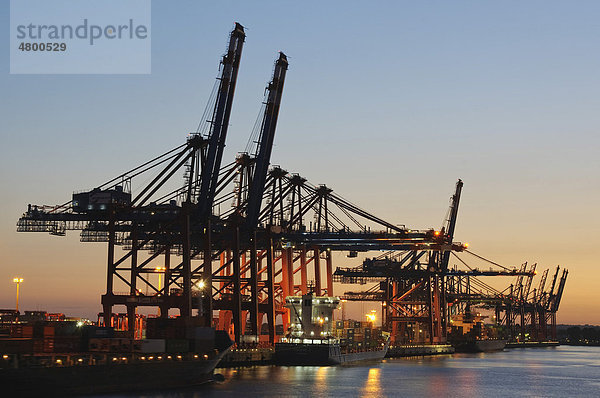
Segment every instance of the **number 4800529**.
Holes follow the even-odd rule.
[[[31,43],[21,42],[18,49],[22,51],[66,51],[66,43]]]

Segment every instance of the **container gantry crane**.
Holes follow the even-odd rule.
[[[314,185],[299,175],[271,165],[271,156],[288,64],[285,54],[279,53],[265,96],[264,110],[257,131],[256,151],[239,154],[232,163],[221,165],[245,36],[244,28],[237,22],[230,35],[227,51],[222,60],[214,101],[209,103],[210,119],[181,145],[126,172],[89,191],[75,193],[70,201],[58,206],[30,206],[17,223],[17,230],[23,232],[44,232],[64,236],[68,230],[79,230],[82,242],[107,242],[107,285],[102,300],[104,324],[114,323],[114,306],[125,306],[127,313],[127,328],[134,337],[137,307],[157,307],[162,318],[175,308],[189,321],[230,331],[236,342],[241,343],[245,334],[259,338],[263,319],[267,320],[270,342],[276,341],[276,318],[280,315],[285,331],[288,320],[285,297],[309,292],[309,277],[314,277],[314,292],[318,295],[334,295],[333,251],[347,251],[353,253],[387,249],[395,259],[386,263],[378,260],[363,266],[361,270],[349,269],[336,271],[336,280],[344,282],[370,279],[385,282],[376,293],[388,306],[387,318],[392,329],[413,321],[428,323],[432,342],[444,341],[446,320],[446,278],[455,277],[447,267],[451,253],[465,251],[465,245],[453,241],[462,184],[458,181],[446,225],[440,231],[408,229],[375,216],[343,198],[326,185]],[[538,295],[548,308],[557,306],[563,290],[560,286],[556,293]],[[177,172],[183,172],[185,182],[172,189]],[[141,180],[149,181],[134,190],[133,183]],[[221,207],[232,200],[234,205],[221,212]]]

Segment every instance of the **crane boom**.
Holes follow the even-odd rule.
[[[459,179],[456,184],[456,188],[455,193],[452,198],[451,207],[447,225],[447,229],[445,232],[445,236],[447,244],[452,244],[453,241],[458,212],[458,210],[463,183],[462,180]],[[447,270],[451,251],[445,251],[443,254],[441,267],[443,271]]]
[[[227,53],[223,56],[222,65],[222,72],[210,129],[208,139],[208,148],[205,162],[202,169],[200,193],[198,198],[200,217],[205,220],[211,213],[224,149],[239,67],[245,35],[242,24],[236,23],[234,29],[231,33]]]
[[[268,92],[266,105],[262,122],[254,174],[250,188],[249,199],[247,211],[246,225],[249,230],[255,229],[257,225],[264,192],[266,179],[269,165],[278,117],[286,73],[288,66],[287,56],[281,51],[276,62],[272,80],[267,87]]]

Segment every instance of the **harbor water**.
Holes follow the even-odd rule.
[[[527,348],[506,350],[499,352],[472,354],[458,354],[424,357],[387,359],[379,363],[344,366],[310,367],[285,367],[265,366],[231,369],[216,369],[225,377],[226,381],[198,387],[158,392],[102,395],[107,398],[125,397],[164,398],[237,397],[410,397],[545,397],[600,396],[600,347],[559,346],[550,348]]]

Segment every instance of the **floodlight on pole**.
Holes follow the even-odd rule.
[[[20,285],[24,280],[24,279],[19,277],[15,277],[14,279],[13,277],[13,281],[16,285],[16,310],[18,313],[19,309],[19,289]]]
[[[166,268],[164,267],[157,267],[153,270],[158,273],[159,273],[158,278],[158,295],[160,295],[160,291],[162,290],[162,275],[166,270]]]

